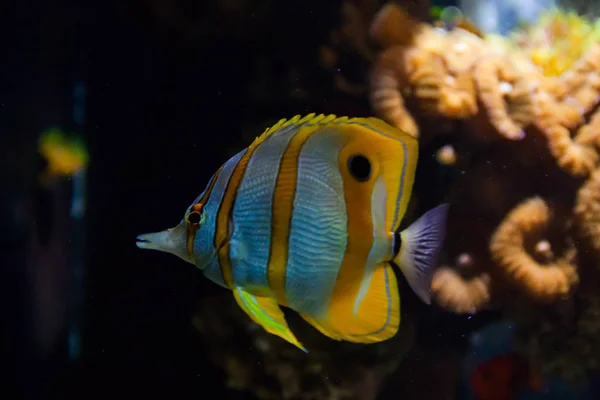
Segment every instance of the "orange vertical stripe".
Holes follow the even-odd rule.
[[[267,277],[270,287],[279,303],[286,306],[287,302],[285,291],[286,279],[286,268],[288,256],[288,242],[290,233],[294,199],[296,190],[299,156],[303,145],[309,137],[322,127],[306,125],[300,128],[288,145],[281,158],[280,167],[273,195],[271,245],[267,273]]]
[[[362,140],[354,140],[343,148],[339,156],[339,164],[344,186],[344,198],[346,203],[347,231],[348,237],[346,251],[334,286],[329,309],[329,319],[333,326],[341,327],[349,323],[348,317],[353,315],[353,309],[366,268],[367,261],[373,242],[373,223],[371,213],[371,198],[374,182],[379,172],[378,159],[374,143],[370,143],[368,148]],[[372,161],[372,177],[366,182],[359,182],[349,174],[347,164],[349,157],[355,154],[363,154]]]
[[[249,161],[257,147],[258,143],[254,142],[248,149],[236,165],[227,184],[223,197],[216,216],[216,228],[214,241],[214,245],[217,250],[217,254],[221,271],[225,285],[229,288],[234,288],[232,266],[229,254],[230,246],[228,241],[232,234],[230,225],[231,215],[235,201],[237,191],[240,185]]]
[[[230,250],[229,239],[232,235],[231,228],[231,223],[232,213],[238,189],[241,183],[250,159],[258,147],[269,137],[278,130],[270,127],[250,145],[234,169],[225,189],[221,203],[217,212],[214,245],[217,250],[217,254],[224,282],[227,287],[233,289],[234,286],[231,260],[229,256]],[[284,120],[275,125],[281,128]]]

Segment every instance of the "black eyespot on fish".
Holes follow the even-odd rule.
[[[365,182],[370,178],[371,172],[371,164],[369,160],[365,156],[361,155],[354,155],[349,158],[348,163],[348,168],[351,175],[357,180],[361,182]]]
[[[196,211],[192,211],[192,212],[188,214],[187,219],[188,224],[197,225],[199,224],[201,219],[201,215],[200,212]]]

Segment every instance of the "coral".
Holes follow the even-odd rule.
[[[576,135],[574,139],[571,133],[574,129],[569,129],[567,125],[573,125],[577,122],[570,122],[579,120],[581,115],[580,110],[574,114],[569,111],[570,105],[563,103],[558,103],[548,92],[541,92],[536,97],[536,105],[537,113],[536,125],[545,135],[547,139],[549,149],[560,167],[577,177],[585,177],[595,168],[600,159],[598,153],[594,147],[594,142],[590,143],[588,134],[585,141],[578,138],[578,132],[575,128]],[[576,117],[568,118],[573,115]]]
[[[597,105],[599,100],[600,80],[600,43],[593,43],[589,48],[575,64],[572,69],[568,70],[563,74],[558,79],[562,88],[562,98],[569,96],[572,102],[579,106],[583,114],[588,113],[593,107]]]
[[[600,169],[594,171],[589,179],[579,190],[577,194],[577,199],[574,211],[575,220],[580,236],[584,239],[594,252],[597,257],[600,256]]]
[[[526,245],[533,243],[537,245],[546,236],[551,220],[551,213],[545,201],[540,198],[531,198],[521,203],[507,215],[491,238],[490,245],[490,252],[498,267],[498,271],[504,275],[505,279],[511,281],[529,295],[540,301],[551,302],[557,299],[566,297],[573,289],[578,282],[577,268],[574,264],[575,249],[567,250],[553,262],[543,265],[535,260],[529,253]]]
[[[441,266],[435,271],[431,290],[434,301],[445,309],[458,314],[474,314],[483,309],[490,303],[491,297],[491,278],[488,273],[480,271],[481,272],[463,276],[457,269],[446,266]]]
[[[432,298],[434,302],[446,310],[459,314],[474,314],[491,306],[493,294],[495,290],[489,273],[491,261],[485,251],[486,239],[493,226],[482,218],[469,219],[473,216],[467,211],[457,207],[450,210],[448,221],[448,227],[447,237],[453,239],[446,243],[441,261],[441,266],[437,268],[434,274],[431,288]]]
[[[414,119],[405,107],[403,97],[401,93],[403,87],[407,87],[407,82],[403,68],[403,64],[396,62],[404,57],[403,48],[394,47],[384,51],[378,58],[372,69],[370,100],[373,108],[379,115],[385,116],[386,120],[396,126],[415,137],[418,137],[418,127]]]
[[[598,268],[600,250],[600,24],[556,9],[546,13],[536,25],[513,33],[508,38],[477,35],[457,27],[441,29],[442,24],[419,21],[392,3],[388,3],[375,16],[369,33],[381,50],[375,55],[370,76],[370,99],[372,108],[378,116],[418,137],[424,152],[432,149],[437,168],[455,177],[443,197],[452,204],[447,239],[432,285],[433,301],[452,313],[473,313],[497,306],[520,321],[520,352],[536,363],[543,364],[543,370],[573,382],[598,370],[598,339],[599,324],[592,318],[600,302]],[[585,351],[592,353],[584,363],[577,359],[585,358]],[[420,201],[428,196],[417,193]]]
[[[595,110],[600,99],[600,43],[585,38],[585,44],[578,47],[578,58],[569,63],[570,67],[558,76],[546,74],[540,69],[531,53],[516,46],[523,37],[516,34],[512,42],[495,37],[483,38],[459,28],[448,31],[417,21],[393,3],[388,3],[376,14],[370,30],[371,37],[383,48],[376,58],[371,72],[370,101],[376,114],[413,135],[419,137],[419,116],[466,120],[473,136],[481,139],[493,137],[486,130],[486,123],[502,137],[514,140],[522,139],[530,127],[534,126],[546,136],[550,151],[560,167],[577,177],[586,177],[600,160],[594,144],[576,138],[587,123],[586,116]],[[560,23],[580,25],[570,16]],[[477,100],[484,106],[478,107]]]
[[[535,24],[516,31],[511,34],[511,42],[527,54],[538,68],[541,68],[545,76],[559,76],[570,69],[590,47],[600,40],[600,24],[590,21],[586,18],[578,15],[572,11],[566,11],[556,8],[544,11]]]
[[[509,139],[522,139],[525,135],[524,129],[533,119],[533,108],[530,83],[518,70],[511,60],[507,60],[503,54],[491,54],[480,58],[473,69],[473,78],[476,83],[480,99],[484,105],[490,122],[501,135]]]
[[[573,68],[557,79],[549,78],[545,81],[545,90],[540,90],[535,97],[536,113],[535,125],[546,135],[551,153],[556,159],[559,166],[575,176],[580,177],[585,177],[599,164],[600,158],[597,151],[596,128],[598,120],[593,118],[600,100],[600,43],[592,46]]]
[[[428,25],[417,21],[393,3],[387,3],[377,14],[371,26],[370,34],[379,45],[385,48],[379,55],[370,76],[371,88],[371,104],[376,113],[397,126],[401,127],[414,136],[418,136],[417,126],[405,106],[404,96],[415,101],[417,109],[426,114],[440,115],[447,118],[458,119],[470,118],[478,110],[475,92],[475,85],[471,77],[470,68],[484,45],[476,35],[461,29],[448,33],[438,29],[433,29]]]

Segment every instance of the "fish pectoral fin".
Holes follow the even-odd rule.
[[[317,318],[303,314],[301,316],[323,334],[335,340],[343,340],[358,343],[373,343],[383,341],[392,337],[397,333],[400,323],[400,300],[396,277],[390,264],[382,263],[375,268],[366,293],[357,307],[354,296],[347,296],[345,291],[344,297],[332,298],[328,311],[323,317]]]
[[[233,290],[235,299],[238,304],[250,317],[253,321],[261,326],[268,332],[282,338],[306,352],[308,352],[296,338],[290,329],[285,319],[284,314],[275,299],[267,297],[257,297],[239,288]]]

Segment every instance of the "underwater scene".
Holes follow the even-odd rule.
[[[0,66],[1,277],[4,399],[111,399],[120,398],[302,400],[600,400],[600,2],[580,0],[395,0],[214,0],[42,1],[22,0],[1,4],[1,36],[7,40]]]

